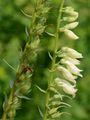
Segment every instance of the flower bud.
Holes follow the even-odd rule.
[[[31,43],[31,49],[36,49],[38,46],[40,42],[40,40],[38,39],[32,42]]]
[[[69,38],[75,40],[80,38],[71,31],[72,30],[65,29],[64,31],[65,35],[69,37]]]
[[[67,54],[65,55],[75,59],[76,58],[83,58],[82,54],[71,48],[65,47],[64,47],[61,49],[64,54]]]
[[[60,71],[65,79],[75,84],[76,83],[75,79],[78,78],[76,76],[72,75],[70,71],[64,67],[60,66],[59,67],[58,65],[57,70]]]
[[[69,24],[68,23],[65,27],[64,25],[64,28],[69,29],[73,29],[78,26],[79,22],[73,22]]]

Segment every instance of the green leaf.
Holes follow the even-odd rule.
[[[16,71],[14,67],[12,67],[4,58],[3,60],[12,70]]]
[[[24,14],[23,15],[29,18],[32,18],[32,16],[27,14],[21,9],[20,11]]]
[[[53,113],[51,117],[53,118],[57,118],[60,117],[61,113],[59,112],[58,112],[54,114]]]
[[[39,91],[45,94],[47,92],[41,88],[37,85],[35,85]]]
[[[50,53],[49,51],[48,54],[51,60],[53,59],[53,58]]]
[[[24,96],[20,95],[22,96],[18,95],[17,97],[21,99],[31,100],[29,99],[32,99],[26,96]]]
[[[54,108],[50,109],[49,114],[52,114],[57,112],[58,107],[56,108]]]
[[[66,106],[70,107],[72,106],[64,102],[60,102],[60,104],[66,105]]]
[[[41,107],[38,107],[38,111],[39,111],[41,117],[43,118],[43,114],[40,108]]]
[[[50,36],[55,37],[55,35],[46,31],[44,32],[46,33]]]

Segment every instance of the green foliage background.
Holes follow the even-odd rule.
[[[8,63],[12,65],[15,69],[19,63],[19,59],[21,46],[24,47],[25,43],[27,40],[25,32],[25,26],[29,27],[30,23],[30,19],[26,18],[21,12],[20,9],[22,9],[28,13],[32,8],[31,3],[30,5],[31,0],[0,0],[0,118],[2,114],[2,106],[5,95],[6,94],[8,94],[9,86],[9,84],[10,80],[14,80],[15,78],[15,72],[10,68],[6,64],[3,60],[3,58],[8,61]],[[69,43],[66,39],[64,42],[64,37],[62,41],[61,39],[61,45],[65,44],[71,47],[73,47],[79,51],[83,53],[84,58],[83,58],[81,67],[84,71],[83,72],[83,79],[78,79],[77,82],[77,86],[78,90],[77,95],[75,99],[71,101],[67,101],[73,106],[66,111],[68,111],[73,115],[69,116],[62,116],[61,120],[90,120],[90,69],[90,0],[66,0],[66,4],[72,6],[78,11],[79,11],[79,20],[80,24],[79,25],[76,29],[75,31],[80,38],[80,39],[74,42],[70,41]],[[33,99],[31,99],[31,101],[22,100],[22,105],[21,109],[17,110],[17,114],[16,115],[15,120],[41,120],[41,118],[38,109],[39,105],[43,112],[43,105],[44,95],[38,91],[35,87],[33,87],[32,91],[28,96]],[[47,52],[47,48],[52,50],[53,46],[54,45],[50,43],[52,42],[48,40],[48,36],[45,35],[44,39],[42,41],[42,46],[46,46],[44,51],[43,51],[45,54],[40,53],[38,56],[38,59],[36,63],[36,70],[37,72],[33,82],[35,82],[44,89],[45,89],[47,85],[44,78],[43,77],[43,72],[48,65],[49,64],[49,60]],[[56,5],[61,1],[59,0],[50,0],[53,4],[54,10]],[[50,21],[54,21],[56,19],[55,14],[56,16],[56,10],[53,16],[50,12]],[[49,42],[50,44],[47,43]]]

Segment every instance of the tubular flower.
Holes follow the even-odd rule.
[[[76,76],[72,75],[70,71],[64,67],[60,66],[59,67],[58,65],[57,70],[61,72],[64,78],[73,83],[76,83],[75,79],[78,78]]]
[[[81,77],[83,76],[79,73],[83,70],[81,70],[72,63],[70,61],[66,61],[65,63],[67,67],[67,69],[73,74]]]
[[[73,22],[78,18],[78,14],[77,16],[73,17],[75,16],[65,17],[63,17],[63,21]]]
[[[69,37],[69,38],[75,40],[80,38],[70,30],[66,29],[64,31],[65,35]]]
[[[83,58],[82,54],[71,48],[67,47],[63,47],[61,50],[63,54],[61,55],[65,55],[68,56],[72,58]]]
[[[57,86],[62,88],[65,93],[73,96],[74,98],[75,96],[76,91],[77,93],[77,89],[75,88],[76,84],[76,80],[78,76],[82,77],[82,73],[81,75],[82,70],[81,70],[76,66],[80,64],[80,60],[77,59],[79,58],[83,58],[82,54],[71,48],[66,47],[62,47],[60,51],[57,52],[57,57],[60,57],[60,61],[58,65],[57,63],[57,69],[62,76],[60,78],[60,76],[55,78],[55,82]]]
[[[68,57],[66,57],[62,59],[61,62],[62,63],[68,62],[68,61],[75,65],[79,65],[80,63],[80,61],[79,60]]]
[[[80,22],[74,22],[70,23],[63,27],[66,29],[73,29],[77,27],[79,23]]]
[[[78,17],[78,12],[74,11],[74,9],[73,8],[69,6],[70,7],[67,7],[62,11],[69,15],[69,17],[64,17],[63,20],[66,21],[71,22],[75,21]]]
[[[70,22],[72,23],[68,23],[64,26],[60,28],[59,29],[60,32],[64,32],[64,33],[69,39],[76,40],[80,38],[75,34],[75,33],[70,30],[71,29],[73,29],[77,27],[79,23],[80,22],[75,22],[76,19],[77,21],[78,16],[78,12],[74,11],[75,10],[71,7],[65,7],[63,10],[64,13],[68,15],[62,18],[64,19],[61,20],[65,21]]]
[[[62,87],[63,91],[67,94],[69,94],[73,96],[74,98],[75,96],[75,95],[77,91],[78,90],[74,87],[76,86],[71,85],[70,83],[65,80],[58,78],[56,78],[55,81],[56,85],[60,87]]]

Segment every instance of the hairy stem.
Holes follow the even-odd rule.
[[[56,53],[58,49],[59,33],[59,31],[58,31],[60,26],[60,22],[62,14],[62,9],[64,4],[64,0],[62,0],[62,1],[59,8],[59,12],[57,20],[57,23],[55,37],[55,44],[54,53],[52,61],[51,70],[52,72],[50,74],[50,78],[48,82],[48,87],[46,92],[46,96],[45,107],[45,112],[43,120],[47,120],[47,114],[48,108],[48,104],[50,96],[49,89],[52,83],[53,79],[53,72],[56,60]]]
[[[7,105],[2,116],[2,120],[6,120],[7,118],[7,114],[11,107],[13,103],[14,96],[15,88],[15,81],[14,84],[11,90],[11,91],[8,101]],[[10,120],[13,120],[13,116],[10,116]]]
[[[14,97],[16,89],[16,84],[17,80],[15,80],[10,93],[7,103],[7,105],[4,111],[3,110],[2,120],[7,120],[7,115],[9,111],[10,110],[12,105],[13,105],[13,101],[15,96]],[[21,67],[21,65],[24,64],[24,63],[27,58],[25,56],[27,53],[27,44],[29,44],[30,40],[27,41],[29,42],[27,42],[23,51],[23,52],[19,66],[20,69]],[[32,17],[32,21],[31,19],[32,22],[30,31],[30,35],[32,35],[32,29],[36,19],[36,15],[35,14],[37,13],[34,13]],[[12,120],[14,119],[14,116],[11,115],[9,119]],[[18,68],[18,70],[16,74],[16,78],[17,77],[17,73],[18,73],[20,72],[18,72],[19,70]],[[21,71],[22,71],[22,70],[21,69]],[[18,79],[19,79],[19,78],[18,77]]]

